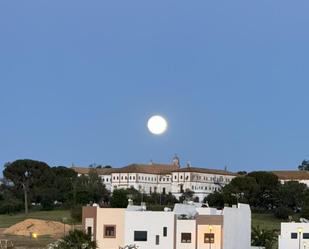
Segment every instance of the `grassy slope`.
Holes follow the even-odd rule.
[[[52,211],[38,211],[30,212],[27,217],[23,214],[5,215],[0,215],[0,228],[6,228],[28,218],[42,219],[47,220],[62,221],[62,217],[66,217],[68,221],[71,219],[70,211],[68,210],[54,210]]]
[[[284,221],[275,218],[273,214],[267,214],[253,213],[252,216],[252,225],[254,226],[258,226],[261,228],[269,230],[280,230],[280,223]]]

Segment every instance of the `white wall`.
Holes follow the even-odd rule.
[[[152,248],[161,249],[170,249],[174,248],[174,227],[175,217],[173,212],[156,212],[148,211],[144,212],[138,211],[126,211],[125,220],[125,245],[134,244],[138,245],[140,249],[154,249]],[[144,242],[134,241],[134,231],[147,231],[147,241]],[[163,238],[163,227],[167,227],[167,236]],[[159,235],[159,245],[156,245],[156,235]]]
[[[223,249],[242,249],[251,248],[251,211],[249,205],[243,204],[239,204],[237,208],[225,207],[223,211]],[[288,248],[291,249],[293,248]]]
[[[301,249],[308,249],[309,247],[309,240],[307,239],[303,239],[303,233],[309,233],[309,224],[307,223],[281,223],[281,233],[279,236],[278,242],[279,246],[279,249],[299,249],[299,244],[300,242]],[[297,233],[298,235],[297,239],[291,239],[291,233]],[[299,236],[298,230],[300,227],[302,231],[301,236]]]

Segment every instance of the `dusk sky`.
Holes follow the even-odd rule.
[[[51,166],[72,164],[84,166],[94,163],[118,167],[133,163],[148,163],[151,159],[155,162],[170,163],[174,154],[178,154],[183,165],[189,160],[193,166],[223,169],[226,165],[230,171],[248,170],[296,169],[303,159],[309,159],[309,14],[309,1],[262,0],[256,1],[241,0],[161,1],[73,1],[45,0],[11,1],[7,0],[0,3],[0,171],[5,162],[28,158],[45,161]],[[151,135],[147,129],[147,119],[154,114],[160,114],[167,118],[169,125],[168,131],[162,136]]]

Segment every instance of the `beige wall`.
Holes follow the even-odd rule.
[[[97,225],[96,238],[98,243],[99,249],[118,249],[120,245],[121,246],[124,246],[124,231],[125,213],[125,209],[120,209],[112,208],[114,209],[102,208],[98,208],[97,211]],[[115,225],[116,227],[116,238],[104,238],[104,225]]]
[[[196,220],[192,219],[194,220],[177,220],[176,223],[177,228],[176,229],[177,234],[176,235],[176,248],[179,249],[196,249]],[[182,243],[181,240],[181,233],[191,233],[191,243]]]
[[[210,249],[208,248],[215,249],[222,249],[221,245],[221,241],[222,235],[221,236],[222,227],[219,225],[211,225],[212,230],[211,233],[214,233],[215,239],[215,243],[210,245],[211,244],[205,244],[204,241],[204,234],[206,233],[210,233],[210,226],[208,225],[198,225],[197,228],[197,249]]]

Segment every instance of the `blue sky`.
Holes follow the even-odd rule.
[[[88,165],[92,163],[109,164],[117,167],[136,162],[170,162],[175,152],[179,155],[183,164],[187,161],[196,166],[216,168],[227,166],[229,170],[293,169],[304,159],[309,159],[308,108],[309,82],[309,31],[309,2],[304,0],[296,1],[275,0],[167,1],[61,1],[31,0],[27,1],[0,1],[0,169],[5,162],[23,158],[30,158],[45,161],[51,165]],[[146,129],[147,118],[153,114],[162,114],[169,120],[169,131],[163,136],[153,136]]]

